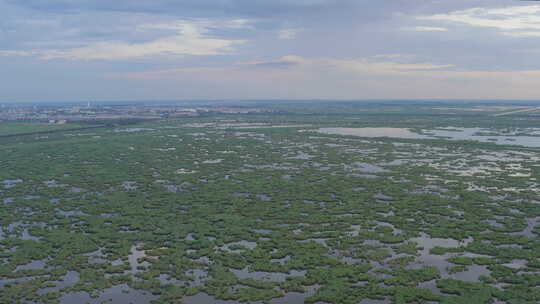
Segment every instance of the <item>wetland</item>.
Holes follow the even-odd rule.
[[[204,117],[138,122],[132,125],[79,131],[80,137],[59,129],[45,137],[20,136],[15,124],[1,130],[9,136],[0,139],[0,303],[230,303],[538,303],[540,299],[540,141],[537,116],[524,113],[494,117],[491,112],[466,112],[467,105],[457,104],[464,111],[446,115],[440,104],[427,102],[416,105],[359,103],[342,105],[313,103],[308,114],[300,105],[275,105],[275,112],[255,115],[211,113]]]

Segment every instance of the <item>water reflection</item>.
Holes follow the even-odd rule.
[[[436,139],[459,140],[472,140],[487,143],[489,142],[502,145],[514,145],[530,147],[540,147],[540,136],[506,135],[498,135],[497,133],[491,134],[495,131],[489,129],[475,128],[452,128],[428,130],[422,130],[423,134],[416,133],[408,129],[402,128],[320,128],[318,131],[325,134],[329,134],[349,136],[355,136],[371,138],[385,137],[407,139]]]
[[[42,289],[38,291],[38,294],[44,294],[54,292],[59,292],[61,289],[75,285],[80,279],[78,272],[74,271],[68,271],[60,281],[56,282],[54,287],[47,287]]]
[[[188,304],[205,304],[209,303],[220,304],[238,304],[238,302],[229,300],[227,301],[223,300],[219,300],[214,297],[209,295],[205,293],[199,293],[199,294],[192,296],[186,297],[182,299],[182,302]]]
[[[316,292],[321,286],[319,285],[311,285],[313,286],[309,286],[305,287],[306,292],[304,293],[293,292],[285,294],[285,296],[281,298],[274,299],[269,303],[274,304],[298,304],[305,303],[305,299],[314,295]]]
[[[285,282],[288,277],[300,276],[304,276],[306,273],[306,271],[302,271],[292,270],[288,273],[268,272],[258,271],[250,272],[247,267],[241,270],[235,269],[231,269],[231,273],[232,272],[240,279],[253,279],[258,281],[269,282]]]
[[[355,136],[375,138],[380,137],[390,137],[395,138],[414,139],[429,138],[428,136],[415,133],[411,132],[409,129],[399,128],[320,128],[319,132],[327,134],[343,135],[350,136]]]
[[[448,269],[454,265],[446,260],[449,256],[448,254],[442,255],[431,254],[430,250],[435,247],[456,248],[462,246],[464,246],[472,241],[472,239],[467,239],[463,241],[459,241],[454,239],[434,238],[429,237],[427,234],[423,234],[419,237],[409,240],[417,243],[421,248],[419,257],[417,258],[418,264],[414,264],[409,266],[411,268],[415,268],[416,269],[428,266],[432,266],[437,267],[440,272],[444,275],[448,273],[447,269]]]
[[[60,304],[89,303],[102,303],[106,302],[115,303],[145,304],[149,304],[158,298],[149,293],[136,290],[125,284],[121,284],[104,290],[97,298],[91,297],[91,295],[86,292],[73,292],[65,294],[60,298]]]

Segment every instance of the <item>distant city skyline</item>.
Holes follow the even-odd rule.
[[[438,99],[511,99],[540,100],[538,85],[540,73],[540,2],[509,0],[456,0],[452,1],[404,0],[377,1],[357,0],[188,0],[184,1],[152,0],[0,0],[0,103],[35,102],[75,102],[177,100],[204,99]]]

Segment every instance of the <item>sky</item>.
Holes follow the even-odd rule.
[[[0,0],[0,102],[159,100],[227,99],[518,99],[540,100],[540,2],[509,0],[158,0]]]

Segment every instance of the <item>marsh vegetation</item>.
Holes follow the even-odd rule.
[[[100,303],[104,301],[142,303],[536,303],[540,302],[540,198],[539,194],[540,156],[537,144],[525,145],[522,140],[536,140],[536,117],[490,116],[481,112],[469,113],[464,105],[451,115],[430,104],[400,108],[358,104],[341,106],[313,104],[307,113],[292,105],[276,115],[218,114],[209,117],[140,123],[132,126],[79,131],[76,137],[68,130],[43,137],[24,136],[0,139],[0,303]],[[487,138],[512,137],[516,140],[469,140],[481,131]],[[329,132],[369,128],[370,134]],[[469,132],[469,137],[450,137],[448,132]],[[385,136],[379,128],[384,128],[401,136]]]

